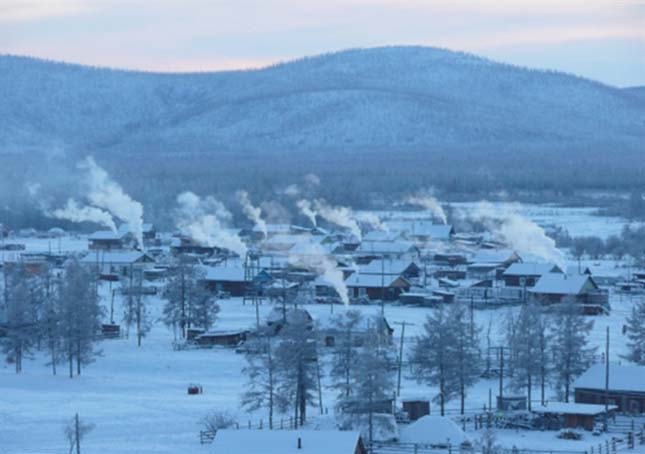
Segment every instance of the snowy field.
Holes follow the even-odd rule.
[[[3,454],[52,453],[65,452],[66,446],[62,430],[63,423],[78,412],[83,419],[97,425],[84,442],[87,452],[126,453],[161,453],[210,452],[198,441],[199,419],[212,410],[226,410],[235,414],[243,425],[250,419],[255,423],[267,416],[259,413],[249,415],[240,408],[239,400],[245,381],[240,369],[245,365],[244,357],[230,349],[194,350],[174,351],[172,347],[173,335],[161,322],[157,322],[141,347],[137,348],[135,338],[103,341],[100,345],[103,355],[85,369],[80,377],[70,379],[65,376],[65,366],[61,367],[58,376],[52,376],[43,356],[38,355],[25,363],[22,375],[16,375],[11,365],[3,364],[0,370],[0,446]],[[630,299],[612,298],[612,316],[593,317],[595,324],[591,339],[593,345],[604,346],[605,327],[609,326],[612,338],[611,358],[618,360],[617,355],[624,351],[621,329],[631,304]],[[501,431],[499,438],[509,447],[522,445],[536,447],[568,446],[572,449],[586,449],[599,439],[589,436],[588,444],[558,441],[554,432],[527,432]],[[386,305],[385,314],[395,329],[394,337],[397,342],[400,335],[400,322],[407,322],[405,342],[410,345],[413,337],[421,331],[428,309]],[[252,327],[255,323],[255,307],[242,305],[241,299],[222,300],[218,329]],[[493,337],[497,339],[501,336],[501,325],[508,308],[493,310],[476,310],[476,321],[485,329],[491,322]],[[469,391],[467,408],[481,408],[487,403],[489,388],[496,394],[497,380],[482,380]],[[404,377],[401,394],[432,397],[437,391]],[[327,388],[328,380],[324,380],[323,405],[333,412],[334,392]],[[306,307],[314,317],[331,311],[329,305],[311,305]],[[186,394],[187,384],[200,383],[205,391],[202,395],[190,396]],[[162,301],[152,297],[148,302],[156,317],[160,314]],[[381,308],[377,306],[357,306],[364,313],[377,313]],[[267,302],[260,307],[261,316],[266,316],[273,306]],[[334,306],[335,313],[345,310],[342,306]],[[310,408],[310,416],[315,416],[319,410]],[[457,408],[459,402],[453,401],[448,407]],[[330,356],[326,355],[323,360],[329,362]],[[434,415],[439,408],[433,406]]]

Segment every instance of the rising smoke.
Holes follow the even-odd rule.
[[[314,227],[318,226],[317,225],[317,220],[316,218],[317,214],[313,207],[311,201],[304,199],[300,199],[296,204],[301,213],[308,218]]]
[[[349,305],[348,291],[342,271],[338,269],[337,262],[329,257],[321,246],[316,243],[300,243],[299,254],[289,256],[289,263],[309,269],[325,279],[335,290],[345,305]]]
[[[92,205],[107,210],[115,216],[125,222],[128,226],[130,231],[139,245],[143,247],[143,208],[142,204],[132,199],[129,195],[125,193],[121,186],[110,178],[108,174],[104,169],[97,165],[92,157],[89,157],[78,165],[80,169],[87,170],[87,185],[88,189],[87,198]]]
[[[554,263],[563,269],[566,266],[563,253],[557,248],[554,240],[546,235],[544,229],[531,220],[521,215],[518,210],[519,206],[511,206],[507,208],[496,206],[486,201],[482,201],[472,213],[464,214],[472,219],[482,222],[494,235],[498,239],[521,254],[532,255],[549,262]]]
[[[237,192],[237,196],[239,201],[242,206],[244,214],[249,220],[253,222],[256,227],[262,232],[264,238],[268,237],[267,223],[262,217],[262,209],[253,205],[250,200],[247,192],[242,190]]]
[[[63,209],[62,207],[51,212],[44,212],[49,216],[58,219],[62,219],[69,220],[73,222],[93,222],[107,227],[114,232],[116,232],[117,228],[111,214],[103,209],[91,206],[81,206],[73,199],[69,199]]]
[[[191,192],[183,192],[177,198],[178,208],[176,226],[182,233],[188,236],[198,243],[210,247],[217,247],[229,250],[242,257],[246,256],[247,248],[235,231],[225,228],[225,224],[232,220],[231,214],[222,203],[210,196],[203,199]]]
[[[421,207],[430,212],[432,216],[443,224],[447,224],[447,217],[443,209],[438,201],[435,197],[430,194],[426,192],[421,192],[416,194],[408,196],[405,200],[405,203]]]
[[[359,241],[362,239],[362,233],[354,214],[350,207],[338,206],[331,206],[321,199],[317,199],[313,201],[315,209],[320,216],[329,222],[348,229]]]

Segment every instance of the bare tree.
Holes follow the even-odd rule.
[[[63,430],[66,438],[69,444],[69,454],[81,454],[81,442],[85,436],[93,430],[95,426],[94,424],[85,423],[80,419],[78,414],[75,414],[74,418],[64,426]]]

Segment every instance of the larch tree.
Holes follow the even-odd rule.
[[[304,317],[304,312],[296,312],[283,327],[280,332],[274,358],[276,366],[277,390],[276,399],[277,407],[281,412],[285,412],[293,406],[295,425],[303,425],[306,420],[307,406],[317,406],[318,375],[316,337],[308,319]]]
[[[645,365],[645,300],[641,300],[633,307],[630,314],[627,318],[624,333],[627,338],[627,346],[628,354],[621,356],[625,359],[636,364]]]
[[[428,316],[424,325],[424,334],[416,338],[412,347],[409,359],[412,366],[414,376],[418,382],[439,387],[439,395],[434,399],[440,403],[441,416],[445,416],[445,403],[454,397],[457,390],[451,386],[451,363],[452,347],[455,341],[454,334],[449,325],[446,310],[441,306]]]
[[[330,372],[330,375],[333,381],[333,388],[339,392],[339,399],[348,398],[352,391],[352,372],[355,367],[356,352],[358,344],[363,341],[358,335],[357,331],[363,318],[362,313],[357,310],[350,310],[344,314],[336,316],[333,320],[332,325],[337,334],[335,341]]]
[[[353,366],[350,372],[352,392],[349,398],[341,398],[340,400],[347,409],[360,415],[367,415],[369,443],[372,444],[374,437],[374,415],[379,412],[385,402],[392,398],[395,386],[394,380],[396,367],[395,354],[392,345],[386,342],[379,333],[375,326],[370,326],[365,334],[362,346],[357,349]]]
[[[29,286],[33,284],[33,279],[23,264],[17,263],[11,267],[14,268],[6,274],[5,285],[6,311],[5,336],[1,339],[3,352],[7,355],[8,360],[14,362],[16,374],[22,371],[23,358],[28,355],[34,345],[37,333],[38,322],[33,309],[33,301]]]
[[[134,325],[136,332],[138,346],[141,346],[142,338],[145,337],[150,330],[152,325],[149,314],[143,289],[143,272],[133,273],[131,272],[129,285],[125,287],[126,293],[124,308],[123,320],[126,326],[126,335],[129,335],[130,327]]]
[[[242,406],[248,411],[255,411],[263,408],[267,410],[269,421],[269,429],[273,429],[273,423],[276,404],[276,366],[273,355],[273,350],[272,339],[267,336],[262,337],[256,337],[252,339],[246,344],[247,348],[246,358],[247,364],[242,370],[243,374],[247,376],[247,382],[246,391],[242,394],[241,399]]]
[[[448,375],[451,386],[457,388],[460,399],[460,410],[463,415],[465,411],[465,406],[466,390],[476,383],[481,373],[479,347],[479,330],[475,325],[474,320],[468,316],[468,309],[465,303],[454,303],[448,311],[448,317],[446,322],[454,340],[452,344],[449,348],[450,353],[448,363],[449,367],[449,371]]]
[[[179,329],[182,337],[185,338],[187,334],[187,330],[193,325],[193,320],[191,316],[193,310],[204,304],[205,292],[202,281],[203,279],[203,271],[195,265],[180,261],[172,270],[168,281],[162,295],[166,302],[163,311],[163,319],[165,324],[172,327],[175,331]],[[206,314],[209,320],[215,320],[210,316],[218,312],[211,309],[211,312]],[[202,323],[205,319],[203,310],[196,309],[202,319]]]
[[[511,378],[511,385],[514,390],[526,390],[528,406],[529,412],[531,409],[532,391],[535,379],[540,374],[542,357],[541,342],[545,339],[541,336],[543,329],[542,316],[540,307],[536,303],[530,302],[521,307],[519,314],[514,320],[513,333],[514,340],[513,347],[515,354],[511,356],[510,366],[514,372]]]
[[[100,331],[102,310],[99,304],[95,287],[96,282],[92,275],[80,265],[76,259],[71,259],[66,262],[64,275],[59,292],[59,304],[61,343],[62,350],[66,353],[58,359],[68,362],[70,379],[74,374],[74,361],[76,365],[76,374],[80,376],[82,366],[91,363],[100,352],[94,348]]]
[[[571,383],[587,369],[591,362],[595,348],[587,347],[589,334],[593,327],[593,321],[586,321],[583,315],[581,306],[572,299],[566,299],[556,310],[552,330],[552,344],[551,349],[553,356],[553,374],[557,390],[565,402],[569,402]]]

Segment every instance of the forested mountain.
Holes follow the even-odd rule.
[[[407,150],[430,152],[437,150],[525,151],[560,150],[564,152],[636,150],[645,139],[645,101],[638,90],[623,90],[570,75],[526,69],[496,63],[470,55],[426,47],[390,47],[342,52],[303,59],[259,70],[186,74],[160,74],[94,68],[12,56],[0,56],[0,152],[23,153],[38,149],[89,152],[99,156],[119,151],[137,153],[242,151],[281,152],[331,150],[338,151],[379,150],[394,153]]]

